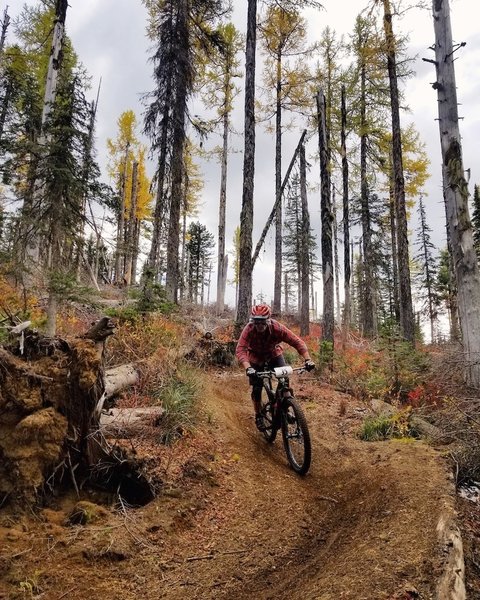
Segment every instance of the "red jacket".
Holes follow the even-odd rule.
[[[265,331],[259,332],[252,323],[247,324],[243,330],[237,344],[236,351],[236,357],[240,363],[249,362],[258,365],[262,365],[269,360],[282,354],[283,350],[279,343],[284,342],[295,348],[301,355],[307,352],[307,346],[302,340],[286,327],[275,320],[271,319]]]

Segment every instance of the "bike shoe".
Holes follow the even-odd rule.
[[[264,422],[264,419],[262,415],[258,414],[256,415],[255,416],[255,424],[258,430],[264,432],[266,429]]]

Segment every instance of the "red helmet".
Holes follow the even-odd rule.
[[[259,304],[252,307],[251,314],[251,318],[255,321],[261,321],[269,319],[271,316],[271,311],[270,307],[266,304]]]

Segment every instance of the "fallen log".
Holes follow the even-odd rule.
[[[105,399],[110,399],[128,387],[136,385],[139,381],[139,372],[137,368],[134,364],[130,363],[130,364],[121,365],[107,370],[104,377],[105,391]]]
[[[105,437],[122,438],[128,438],[133,437],[141,433],[144,428],[150,426],[156,426],[164,411],[162,407],[143,407],[139,408],[114,408],[102,413],[100,419],[100,428]]]
[[[112,398],[125,389],[138,383],[139,379],[139,372],[135,365],[131,364],[126,364],[107,370],[104,375],[104,392],[99,398],[96,405],[94,413],[97,420],[100,419],[105,402]]]
[[[409,424],[422,438],[426,439],[435,444],[448,444],[452,442],[453,438],[434,425],[430,423],[416,413],[413,412],[409,417]],[[402,409],[378,399],[372,399],[370,402],[370,406],[375,415],[390,417]]]

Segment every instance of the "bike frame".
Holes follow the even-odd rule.
[[[289,365],[282,367],[277,367],[271,370],[261,371],[257,371],[256,376],[262,379],[262,383],[272,406],[272,411],[273,421],[272,425],[276,430],[280,429],[281,425],[280,419],[282,403],[285,398],[289,397],[293,397],[293,391],[289,384],[289,376],[295,372],[300,373],[307,371],[304,367],[293,368]],[[274,390],[272,380],[277,379],[277,384]]]

